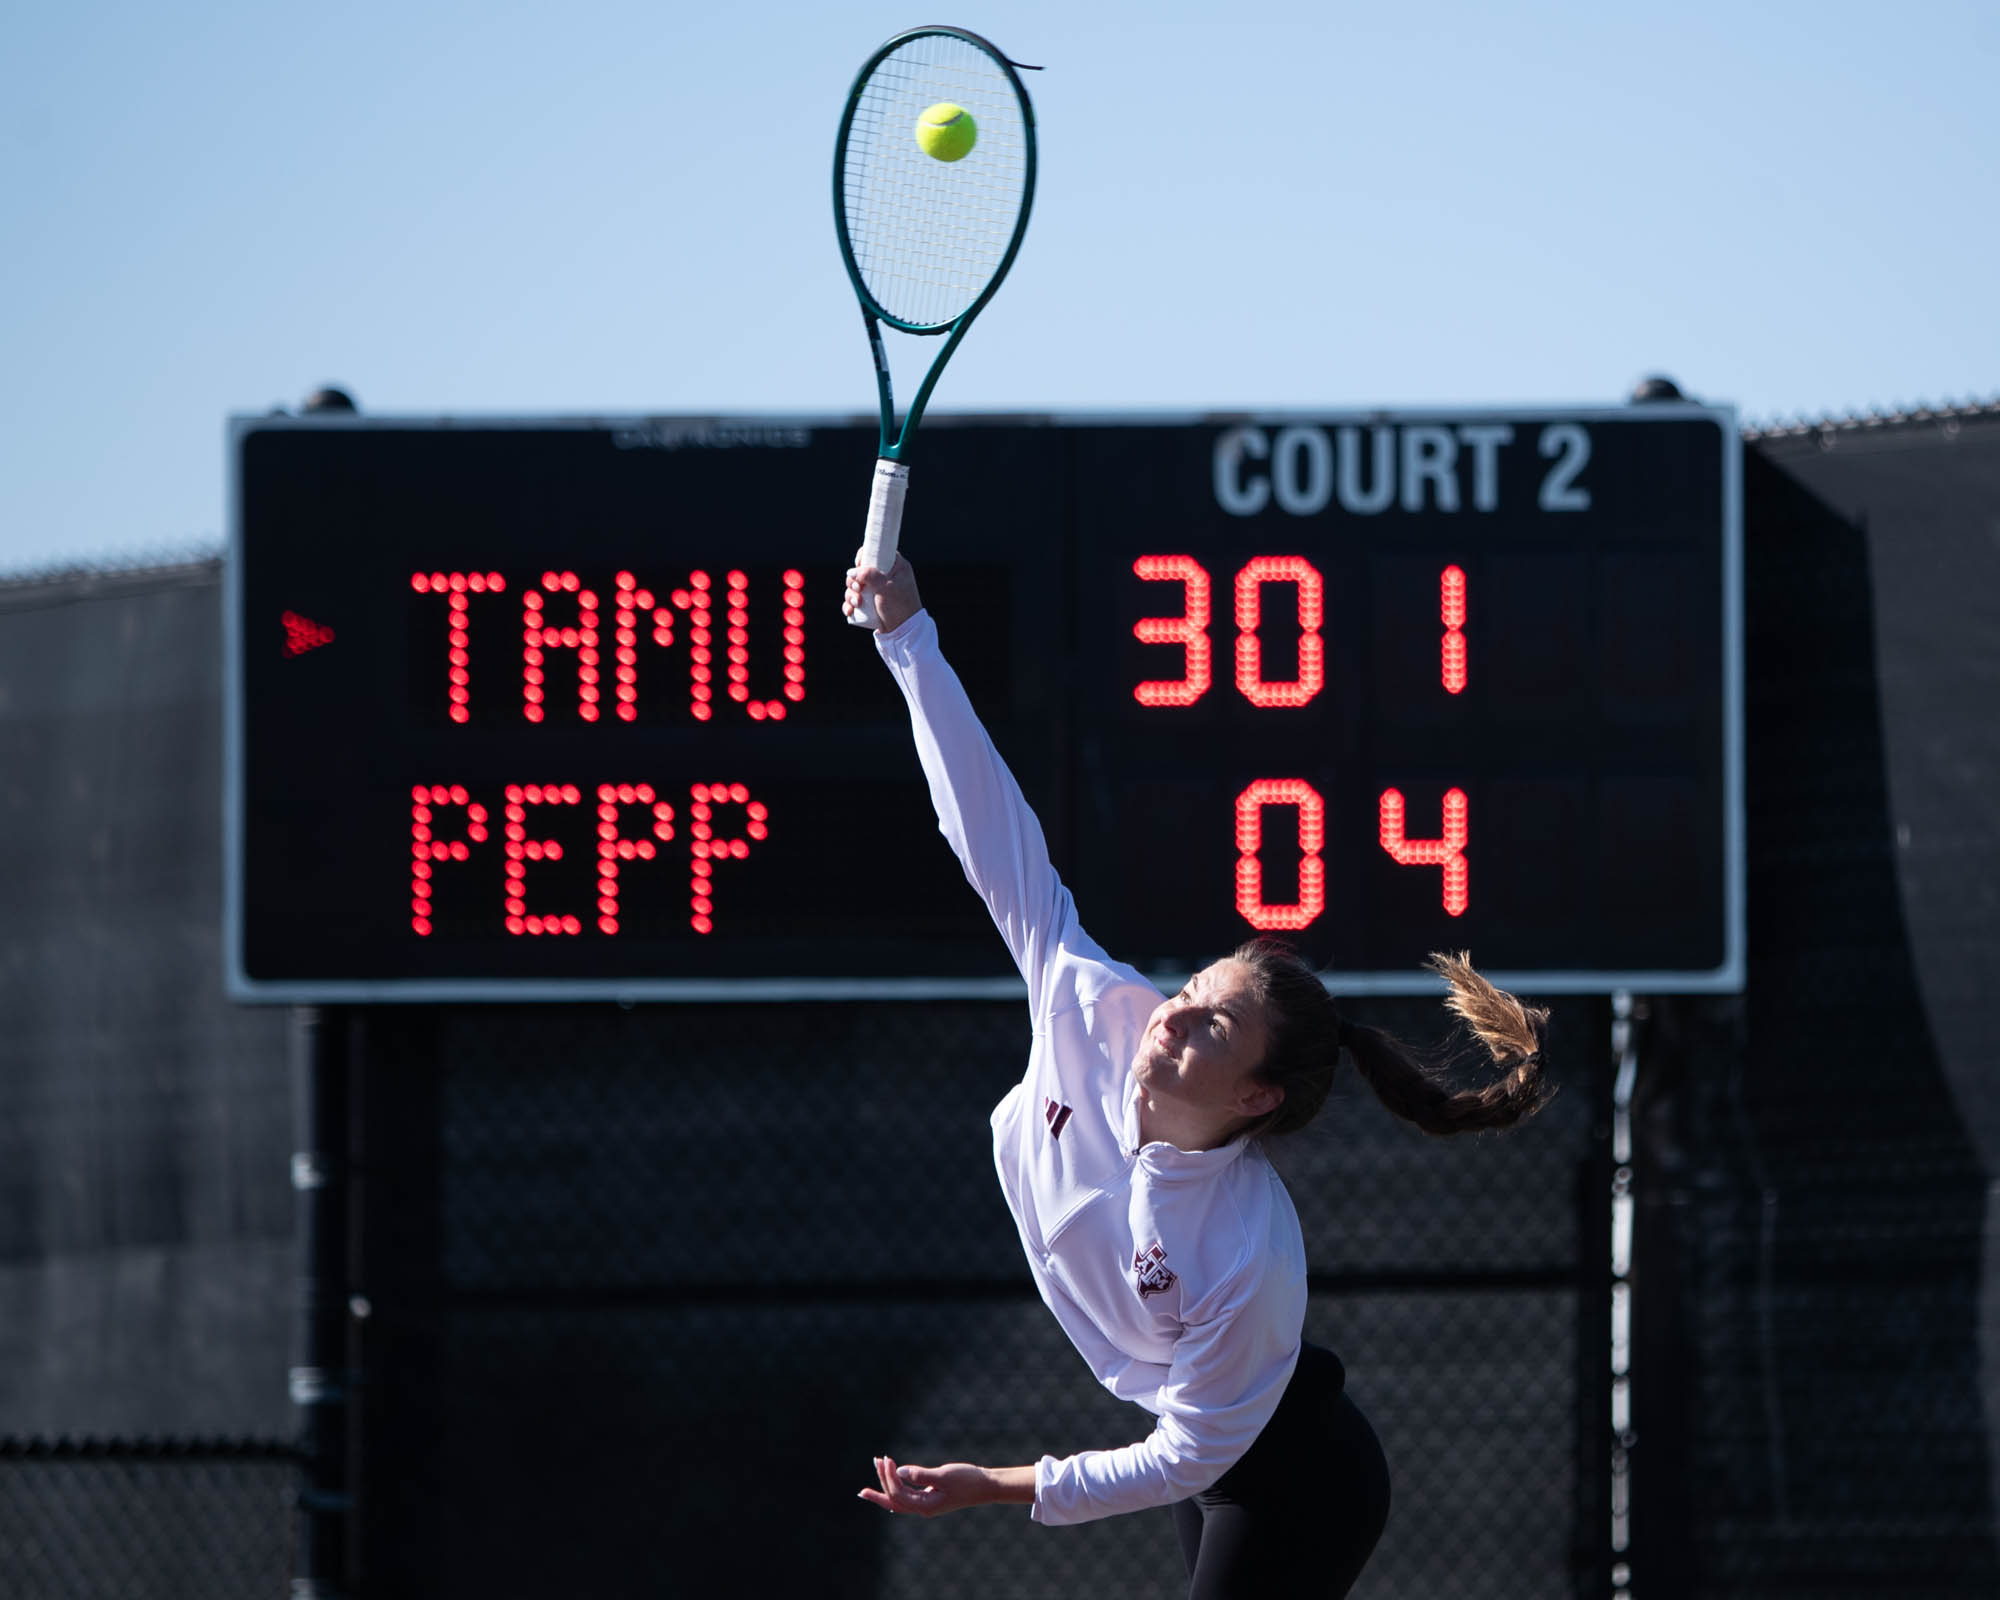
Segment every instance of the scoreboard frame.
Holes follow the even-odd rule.
[[[874,425],[871,417],[769,414],[598,417],[333,415],[298,418],[280,415],[232,417],[228,431],[229,530],[224,573],[224,972],[228,997],[250,1003],[642,1001],[703,1002],[731,1001],[988,999],[1017,997],[1025,992],[1019,977],[1004,974],[1005,953],[991,929],[992,970],[805,972],[710,971],[691,975],[565,972],[556,976],[471,970],[449,975],[378,970],[359,974],[311,967],[274,974],[250,958],[245,897],[253,870],[247,833],[253,810],[249,784],[252,681],[268,682],[268,666],[248,659],[272,642],[246,613],[251,539],[270,540],[268,529],[251,530],[244,463],[250,440],[272,432],[429,436],[605,434],[620,448],[660,453],[725,451],[741,461],[776,443],[834,431],[859,437]],[[1720,884],[1714,898],[1721,926],[1713,931],[1719,959],[1704,964],[1637,964],[1599,970],[1574,963],[1519,966],[1481,959],[1496,983],[1530,994],[1739,992],[1744,986],[1746,962],[1741,442],[1734,409],[1684,401],[1617,407],[1404,408],[1365,412],[1299,410],[1228,413],[1112,412],[933,417],[928,425],[940,436],[976,437],[981,429],[1029,430],[1038,436],[1081,429],[1105,439],[1118,430],[1196,430],[1214,436],[1214,493],[1231,516],[1246,517],[1283,497],[1294,516],[1315,512],[1309,496],[1318,482],[1320,507],[1331,497],[1331,439],[1381,442],[1386,428],[1407,439],[1451,435],[1488,452],[1478,462],[1482,495],[1490,477],[1492,439],[1535,432],[1542,440],[1543,484],[1566,460],[1547,440],[1605,424],[1628,426],[1691,421],[1713,426],[1718,436],[1716,534],[1722,569],[1717,586],[1721,705],[1717,708]],[[1067,677],[1088,654],[1077,617],[1093,534],[1079,529],[1073,505],[1058,516],[1065,595],[1038,627],[1067,652]],[[1432,993],[1439,982],[1412,962],[1406,969],[1329,966],[1322,974],[1330,989],[1348,995]],[[1053,813],[1052,841],[1076,851],[1086,842],[1063,832],[1079,811],[1087,774],[1042,772],[1056,790],[1040,797]],[[1239,623],[1242,615],[1244,573],[1250,573],[1251,616],[1265,582],[1277,584],[1266,603],[1272,616],[1291,617],[1283,599],[1294,575],[1286,568],[1255,571],[1248,561],[1235,575]],[[1147,582],[1148,614],[1159,620],[1176,610],[1172,595],[1195,592],[1156,572]],[[1177,984],[1198,955],[1190,950],[1184,959],[1142,959],[1137,963],[1158,983]],[[341,619],[298,617],[287,622],[288,641],[310,651],[319,641],[314,631]],[[1093,735],[1088,704],[1055,718],[1073,737]],[[963,635],[950,611],[939,609],[949,659],[966,671],[952,643]],[[1212,576],[1217,617],[1228,610],[1230,573],[1218,567]],[[1085,925],[1095,930],[1106,921],[1102,891],[1083,905]],[[940,541],[918,524],[916,556],[921,569]],[[814,614],[821,652],[836,647],[828,617]],[[1229,669],[1225,647],[1214,651],[1218,698]],[[1474,589],[1472,629],[1477,663],[1481,595]],[[1409,833],[1416,834],[1425,803],[1412,795]],[[1421,442],[1413,455],[1405,442],[1404,469],[1424,467]],[[952,509],[940,503],[923,521],[948,524]],[[1143,650],[1163,663],[1174,655],[1155,641]],[[1055,865],[1073,885],[1079,880],[1059,853]],[[1212,959],[1228,947],[1211,941],[1199,959]],[[868,468],[865,449],[856,458],[857,484]],[[954,882],[950,887],[978,909],[970,889]],[[834,526],[851,506],[843,501],[833,509]],[[1108,934],[1103,940],[1114,958],[1124,954]],[[1300,628],[1305,624],[1305,588],[1300,583]],[[844,563],[846,548],[819,553]],[[1278,670],[1306,672],[1300,658]],[[351,650],[359,643],[351,631],[340,640]],[[1277,481],[1281,455],[1290,481]],[[925,494],[948,494],[943,482]],[[594,558],[576,554],[579,568]]]

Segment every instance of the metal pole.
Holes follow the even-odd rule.
[[[1632,1451],[1636,1440],[1632,1412],[1631,1358],[1633,1347],[1632,1285],[1634,1225],[1632,1106],[1637,1067],[1634,1028],[1635,1005],[1630,991],[1615,991],[1611,1040],[1615,1072],[1612,1095],[1611,1268],[1610,1426],[1609,1538],[1613,1600],[1632,1600],[1631,1531]]]
[[[296,1147],[292,1159],[298,1258],[290,1397],[297,1411],[300,1470],[294,1522],[292,1600],[333,1600],[344,1593],[348,1516],[353,1504],[348,1488],[347,1440],[349,1385],[346,1356],[348,1301],[346,1266],[347,1013],[338,1008],[297,1007],[293,1012],[292,1066]]]

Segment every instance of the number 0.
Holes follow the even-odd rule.
[[[1324,648],[1320,630],[1324,616],[1322,574],[1301,557],[1264,556],[1253,559],[1240,570],[1235,581],[1235,616],[1239,632],[1236,647],[1236,681],[1240,694],[1259,707],[1301,707],[1317,696],[1324,684]],[[1264,584],[1287,583],[1297,586],[1297,679],[1290,682],[1266,682],[1261,675],[1262,656],[1258,631],[1261,621],[1261,592]]]
[[[1295,779],[1266,779],[1254,782],[1237,797],[1235,823],[1238,858],[1236,870],[1236,900],[1238,912],[1254,927],[1263,930],[1297,930],[1308,927],[1325,909],[1325,869],[1320,853],[1325,844],[1325,801],[1306,781]],[[1267,905],[1262,898],[1262,868],[1258,856],[1262,843],[1262,815],[1266,806],[1296,807],[1298,816],[1299,900],[1291,905]]]

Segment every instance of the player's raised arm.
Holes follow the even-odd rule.
[[[1050,960],[1064,942],[1083,943],[1070,897],[1051,864],[1040,825],[972,707],[960,681],[940,652],[935,623],[924,610],[910,563],[900,558],[887,575],[871,567],[851,570],[843,608],[851,617],[861,605],[871,606],[878,621],[877,646],[909,704],[917,752],[927,778],[940,827],[972,885],[985,902],[1029,988],[1031,1008],[1040,1015]]]

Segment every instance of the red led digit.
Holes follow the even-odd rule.
[[[1135,700],[1148,707],[1182,707],[1194,705],[1209,689],[1212,679],[1211,646],[1207,630],[1211,619],[1211,583],[1209,573],[1191,557],[1183,555],[1146,555],[1135,560],[1133,571],[1146,582],[1180,582],[1185,588],[1184,612],[1179,617],[1145,617],[1136,622],[1132,631],[1142,643],[1177,645],[1185,652],[1185,673],[1180,680],[1147,680],[1134,686]]]
[[[542,665],[544,658],[541,648],[541,626],[543,619],[543,602],[540,594],[529,589],[522,597],[523,610],[521,618],[524,630],[523,669],[523,713],[527,720],[538,723],[544,720],[543,702],[544,698]]]
[[[560,842],[554,839],[528,840],[525,808],[530,805],[576,805],[583,797],[575,785],[508,785],[505,792],[506,877],[505,926],[510,934],[580,934],[582,921],[574,915],[540,914],[528,912],[524,895],[527,862],[540,860],[561,861],[563,854]]]
[[[783,621],[784,699],[797,703],[805,697],[804,605],[803,575],[795,569],[788,569],[783,573],[784,593]]]
[[[546,651],[566,648],[577,652],[578,714],[585,721],[599,720],[600,676],[598,596],[581,586],[575,573],[548,571],[542,575],[542,589],[550,594],[569,593],[576,595],[577,612],[575,626],[555,627],[542,596],[532,590],[523,594],[523,678],[524,716],[535,723],[544,720]]]
[[[1447,692],[1456,695],[1464,690],[1467,680],[1467,646],[1462,630],[1466,621],[1467,580],[1464,571],[1456,565],[1449,565],[1441,573],[1441,596],[1440,619],[1445,629],[1441,645],[1441,681]]]
[[[743,706],[754,720],[783,720],[787,710],[785,699],[753,699],[749,689],[749,635],[748,577],[735,569],[727,574],[727,654],[730,698]],[[795,702],[804,697],[803,575],[792,569],[784,574],[783,619],[784,696]]]
[[[598,879],[597,924],[601,932],[614,936],[619,930],[618,912],[619,862],[654,859],[657,853],[653,839],[672,840],[672,806],[658,801],[654,790],[647,784],[602,785],[597,790]],[[621,810],[633,806],[645,806],[652,815],[648,835],[626,836],[620,832]]]
[[[411,905],[413,930],[420,936],[429,936],[434,928],[431,920],[433,861],[468,861],[471,844],[484,843],[488,837],[486,808],[472,802],[462,786],[418,785],[411,790],[411,829]],[[465,838],[446,841],[438,839],[438,811],[450,807],[464,810],[466,818]]]
[[[1258,930],[1297,930],[1308,927],[1325,909],[1325,872],[1321,855],[1325,834],[1324,798],[1307,783],[1297,779],[1266,779],[1254,782],[1236,798],[1235,833],[1238,856],[1236,871],[1236,905],[1240,915]],[[1290,905],[1268,905],[1263,901],[1260,851],[1263,840],[1263,811],[1272,805],[1297,808],[1297,828],[1299,901]]]
[[[1253,559],[1238,572],[1235,582],[1235,618],[1239,632],[1236,647],[1236,682],[1240,693],[1259,707],[1300,707],[1312,701],[1324,684],[1323,642],[1319,631],[1323,623],[1323,581],[1320,573],[1302,558],[1266,556]],[[1261,617],[1261,590],[1266,583],[1296,584],[1298,639],[1296,680],[1269,684],[1261,678],[1261,645],[1258,634]]]
[[[707,721],[713,716],[712,661],[712,581],[705,571],[693,571],[690,575],[688,588],[674,590],[670,598],[675,606],[689,612],[690,711],[698,720]]]
[[[768,808],[751,797],[746,785],[736,784],[692,784],[689,810],[691,925],[701,935],[714,931],[714,862],[724,859],[744,859],[750,854],[751,842],[768,838]],[[716,836],[715,808],[727,804],[740,805],[746,818],[743,837],[725,839]]]
[[[1406,837],[1406,801],[1400,791],[1392,788],[1384,791],[1379,800],[1379,834],[1381,845],[1399,864],[1443,868],[1443,907],[1452,917],[1462,915],[1469,905],[1468,870],[1463,852],[1468,840],[1468,801],[1464,792],[1454,787],[1443,796],[1441,838],[1414,841]]]
[[[440,593],[446,598],[448,610],[447,692],[449,716],[458,723],[469,721],[469,593],[504,592],[505,582],[499,573],[446,573],[440,572],[412,574],[411,585],[416,593]]]

